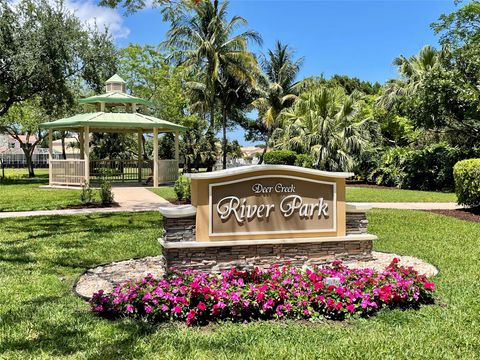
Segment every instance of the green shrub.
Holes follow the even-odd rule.
[[[295,165],[301,167],[309,168],[313,168],[313,164],[314,160],[312,156],[308,154],[298,154],[295,161]]]
[[[453,169],[453,174],[455,181],[455,190],[458,203],[462,205],[473,206],[480,206],[480,159],[470,159],[466,160],[463,160],[456,163]]]
[[[102,179],[101,182],[100,190],[100,194],[101,204],[104,205],[109,205],[113,203],[114,201],[114,195],[112,191],[112,187],[111,182],[105,179]]]
[[[94,202],[94,197],[93,192],[88,183],[84,182],[82,185],[82,190],[80,194],[80,200],[82,204],[86,205]]]
[[[183,178],[181,177],[179,177],[176,181],[174,185],[174,191],[176,195],[178,201],[182,201],[184,199],[185,195],[185,187],[183,183]]]
[[[444,143],[439,143],[430,145],[424,148],[408,152],[403,160],[403,165],[402,169],[404,174],[402,181],[402,188],[424,190],[453,190],[454,186],[453,171],[453,165],[466,157],[460,149],[448,145]]]
[[[184,196],[185,200],[187,203],[191,203],[191,181],[190,179],[186,179],[186,180],[184,183]]]
[[[267,152],[264,156],[264,160],[265,164],[291,165],[294,165],[297,158],[297,154],[293,151],[287,150],[274,150]]]
[[[402,169],[402,163],[408,150],[404,148],[397,147],[395,148],[389,148],[385,150],[380,160],[370,172],[367,178],[368,181],[378,185],[389,186],[395,186],[400,187],[404,176]]]
[[[454,190],[453,168],[456,163],[461,160],[480,156],[480,149],[475,149],[463,150],[444,143],[435,143],[421,149],[395,148],[391,148],[385,149],[380,161],[377,164],[369,173],[367,180],[375,183],[379,185],[392,186],[396,186],[401,188],[430,191],[437,191]]]

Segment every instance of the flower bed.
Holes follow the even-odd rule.
[[[203,325],[212,321],[227,320],[242,322],[260,319],[316,319],[320,318],[342,320],[348,317],[368,317],[383,308],[409,308],[432,302],[435,285],[413,269],[399,266],[397,257],[383,272],[377,272],[371,269],[348,269],[338,261],[326,266],[304,271],[290,266],[275,266],[266,270],[240,271],[233,269],[217,275],[191,271],[170,273],[164,278],[156,279],[149,275],[139,282],[128,282],[119,286],[110,294],[106,294],[101,290],[93,295],[91,302],[92,311],[108,318],[112,318],[124,316],[154,322],[183,321],[190,325],[196,324]]]

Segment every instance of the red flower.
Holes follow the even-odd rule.
[[[202,311],[205,311],[207,307],[206,307],[205,303],[201,302],[199,302],[197,306],[198,309]]]
[[[429,290],[434,291],[435,289],[435,284],[432,282],[428,282],[428,281],[424,283],[424,288],[427,290]]]

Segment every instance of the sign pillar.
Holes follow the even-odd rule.
[[[153,154],[153,181],[153,185],[154,187],[158,187],[158,137],[158,128],[154,128],[153,131],[154,138],[153,139],[154,143]]]

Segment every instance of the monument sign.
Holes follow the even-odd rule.
[[[257,165],[206,173],[191,174],[192,205],[160,208],[164,218],[165,236],[160,240],[167,266],[188,267],[216,271],[233,266],[265,266],[288,261],[304,265],[321,263],[336,258],[370,258],[373,236],[366,233],[365,208],[345,204],[345,181],[353,173],[328,172],[291,166],[271,165]]]

